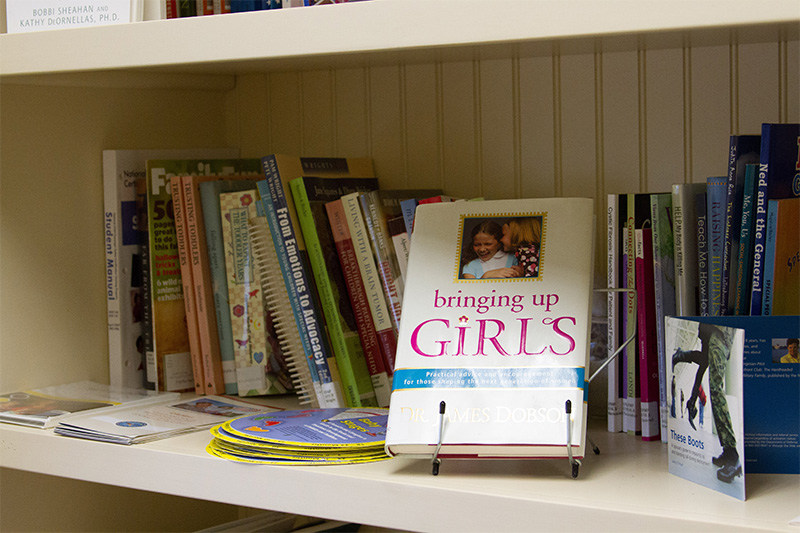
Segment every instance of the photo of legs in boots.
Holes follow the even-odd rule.
[[[696,430],[695,419],[698,413],[698,400],[702,391],[701,387],[704,374],[708,371],[711,409],[722,453],[712,459],[713,464],[718,467],[717,478],[726,483],[731,483],[733,479],[743,473],[742,464],[736,448],[737,444],[726,397],[725,385],[724,381],[731,349],[732,339],[723,329],[711,324],[701,323],[698,327],[698,337],[702,345],[699,350],[685,351],[678,348],[672,356],[673,369],[679,364],[692,364],[697,366],[693,387],[686,403],[686,409],[688,421],[692,428]]]

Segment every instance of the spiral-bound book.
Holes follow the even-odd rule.
[[[280,268],[268,222],[264,216],[256,216],[249,219],[249,237],[255,269],[258,273],[262,292],[270,310],[278,340],[297,395],[301,404],[319,408],[322,391],[311,352],[306,355],[300,335],[289,300],[288,292],[280,274]]]

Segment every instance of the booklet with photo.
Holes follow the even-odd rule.
[[[49,428],[77,413],[90,412],[95,413],[112,409],[122,406],[141,406],[158,402],[169,401],[179,398],[179,394],[172,392],[159,392],[140,389],[124,388],[87,381],[77,382],[29,390],[11,392],[0,395],[0,422],[39,428]]]
[[[693,318],[666,317],[667,391],[669,413],[668,424],[668,469],[670,473],[741,500],[745,500],[745,478],[744,395],[743,376],[744,330],[700,321]]]
[[[119,409],[95,414],[91,413],[73,418],[55,427],[55,433],[67,436],[127,445],[144,443],[209,428],[224,421],[238,417],[282,410],[278,408],[232,399],[228,397],[208,395],[189,399],[170,401],[155,405]]]

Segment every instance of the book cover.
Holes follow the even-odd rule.
[[[395,359],[397,344],[397,332],[391,319],[391,314],[385,292],[382,289],[377,264],[372,252],[357,193],[344,196],[340,199],[352,241],[359,270],[367,295],[367,301],[369,305],[384,360],[384,365],[388,373],[392,374],[395,367]]]
[[[170,190],[172,198],[176,240],[177,245],[187,329],[193,372],[195,392],[200,395],[206,394],[206,388],[203,355],[200,343],[200,330],[194,293],[194,283],[192,269],[191,252],[188,240],[188,230],[186,216],[186,204],[180,176],[174,176],[170,181]]]
[[[673,217],[676,293],[676,300],[677,314],[685,316],[695,316],[699,315],[698,304],[697,234],[695,203],[695,195],[706,192],[706,182],[687,184],[674,184],[671,191],[673,203]]]
[[[211,181],[239,181],[250,184],[251,188],[255,188],[255,182],[259,179],[260,163],[259,159],[251,159],[247,164],[243,159],[241,167],[243,174],[219,176],[184,176],[181,180],[181,184],[186,212],[187,239],[190,252],[192,275],[192,286],[198,325],[201,356],[204,367],[206,394],[225,394],[232,385],[231,381],[226,381],[225,370],[220,342],[212,274],[211,273],[202,203],[199,188],[200,183]],[[213,208],[219,213],[218,205]]]
[[[588,367],[593,274],[594,204],[593,199],[557,198],[444,203],[418,206],[406,288],[405,308],[401,324],[385,448],[390,455],[412,455],[448,457],[568,457],[583,457],[586,421],[586,375]],[[515,256],[533,245],[539,250],[537,275],[522,276],[523,268],[515,269],[520,277],[477,279],[462,278],[462,267],[481,244],[484,229],[495,235],[500,227],[499,239],[492,248]],[[524,242],[518,233],[530,235],[539,242]]]
[[[325,204],[347,194],[370,191],[378,187],[378,180],[371,176],[331,178],[322,178],[305,176],[289,181],[290,188],[307,251],[312,272],[319,293],[326,325],[344,389],[352,400],[352,407],[366,407],[378,405],[365,354],[357,329],[357,324],[338,257],[331,228],[325,208]]]
[[[743,374],[744,330],[720,325],[716,322],[701,322],[696,318],[667,317],[666,322],[668,363],[668,377],[670,381],[670,406],[668,456],[668,469],[670,473],[741,500],[745,500],[745,451]]]
[[[635,230],[635,262],[637,281],[637,331],[639,366],[641,433],[643,441],[660,440],[660,412],[659,381],[655,307],[654,272],[653,263],[652,228],[647,227]]]
[[[664,318],[675,314],[676,309],[675,296],[674,261],[674,248],[672,214],[672,198],[670,193],[657,193],[651,195],[651,214],[652,226],[655,316],[655,323],[657,346],[657,362],[659,378],[659,395],[661,430],[661,441],[666,443],[667,435],[666,425],[668,414],[666,395],[666,372]]]
[[[383,345],[386,341],[386,336],[378,337],[368,299],[367,292],[361,272],[341,199],[337,199],[325,205],[331,231],[347,292],[356,323],[356,330],[359,336],[373,387],[379,407],[388,407],[391,387],[391,369],[387,369],[387,359],[383,353],[388,349],[393,355],[396,348],[396,339],[390,327],[392,344],[388,348]]]
[[[236,364],[237,386],[239,396],[252,396],[272,394],[283,394],[292,388],[273,329],[269,328],[272,321],[266,308],[258,270],[255,266],[249,236],[249,220],[256,215],[257,191],[253,189],[240,191],[221,193],[219,197],[226,262],[226,269],[234,355]]]
[[[768,211],[765,249],[762,315],[790,315],[800,313],[800,197],[768,201]]]
[[[725,235],[726,191],[727,177],[707,177],[706,209],[708,249],[709,311],[710,316],[722,316],[723,302],[723,260]]]
[[[758,164],[747,164],[746,168],[742,204],[740,228],[740,235],[738,244],[739,250],[737,256],[736,285],[734,293],[734,315],[745,315],[749,313],[750,290],[752,277],[753,256],[752,235],[754,212],[756,175],[758,171]]]
[[[258,182],[258,186],[267,219],[271,229],[284,279],[291,297],[290,299],[299,328],[304,332],[304,347],[307,352],[313,353],[321,386],[327,397],[320,401],[321,407],[344,407],[359,401],[354,395],[344,396],[345,392],[352,393],[353,391],[343,391],[338,368],[329,340],[303,237],[292,198],[288,189],[290,180],[307,175],[330,177],[341,177],[349,175],[372,175],[372,161],[365,158],[305,158],[276,154],[261,158],[265,179]]]
[[[122,388],[89,381],[77,382],[30,390],[17,391],[0,395],[0,422],[40,428],[49,428],[79,413],[85,412],[100,413],[119,406],[138,406],[178,398],[178,393],[148,391],[141,388]]]
[[[701,317],[696,320],[744,331],[744,360],[743,364],[744,396],[744,463],[747,474],[800,474],[800,403],[790,400],[800,397],[800,367],[798,356],[798,339],[800,335],[800,315],[756,317],[744,316]]]
[[[198,175],[226,175],[240,173],[247,160],[210,158],[206,159],[152,159],[147,161],[147,218],[149,227],[150,277],[152,316],[152,348],[147,354],[147,380],[155,385],[157,390],[181,391],[194,388],[183,291],[179,263],[170,181],[173,176]]]
[[[751,281],[750,308],[750,315],[761,315],[763,300],[764,257],[766,237],[767,201],[773,199],[789,198],[800,196],[800,151],[797,146],[800,141],[800,124],[774,124],[766,123],[762,124],[759,168],[756,189],[755,214],[753,222],[753,273]]]
[[[622,271],[623,256],[621,246],[624,241],[623,230],[625,215],[627,208],[622,195],[610,193],[607,197],[608,202],[607,213],[607,286],[610,290],[624,287]],[[623,389],[625,389],[625,377],[623,373],[622,355],[612,358],[607,367],[607,424],[609,432],[619,432],[623,431],[622,419],[623,415]],[[623,296],[614,291],[610,291],[607,298],[607,323],[608,357],[613,356],[625,340],[621,331],[621,321],[623,305]]]
[[[238,390],[228,294],[227,278],[219,198],[220,193],[254,188],[257,180],[243,179],[219,179],[221,180],[199,181],[198,188],[200,199],[199,215],[202,217],[205,237],[205,247],[201,246],[198,239],[199,262],[207,261],[209,281],[203,283],[210,285],[214,312],[216,317],[217,333],[217,342],[219,349],[226,395],[238,395]]]
[[[239,150],[225,148],[221,149],[160,149],[138,150],[103,150],[104,223],[106,288],[108,313],[109,357],[109,378],[112,386],[128,388],[142,388],[145,381],[145,366],[141,347],[143,340],[142,318],[145,295],[142,288],[143,276],[139,235],[145,228],[141,226],[144,221],[137,213],[135,182],[146,178],[146,160],[151,159],[208,157],[236,157]]]
[[[745,190],[746,168],[748,164],[758,164],[760,157],[760,149],[761,139],[760,135],[734,135],[730,136],[726,193],[726,211],[723,247],[722,302],[722,314],[729,315],[734,313],[739,264],[738,257],[740,249],[739,242],[743,217],[743,205]]]
[[[305,351],[303,338],[290,301],[290,296],[280,271],[281,267],[278,258],[274,240],[262,207],[257,210],[257,216],[250,218],[248,235],[253,255],[254,264],[259,274],[258,278],[270,313],[278,342],[286,363],[286,367],[292,382],[294,391],[302,405],[306,405],[317,408],[324,396],[313,352]]]

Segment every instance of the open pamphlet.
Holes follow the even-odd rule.
[[[51,428],[61,421],[81,413],[90,412],[94,414],[121,407],[138,407],[155,403],[176,400],[180,397],[179,393],[171,392],[159,392],[142,389],[123,388],[87,381],[72,383],[36,389],[13,392],[0,395],[0,422],[40,428]]]
[[[128,445],[144,443],[206,429],[231,419],[244,416],[282,410],[278,408],[233,399],[228,397],[210,395],[188,399],[177,399],[152,405],[138,406],[97,413],[90,413],[72,418],[64,423],[60,423],[55,429],[56,434],[105,442]]]

